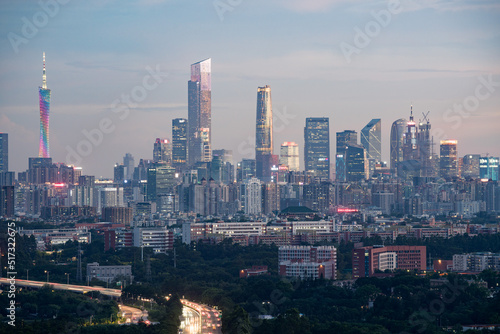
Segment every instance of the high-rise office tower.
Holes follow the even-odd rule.
[[[367,156],[369,167],[368,165],[370,175],[372,175],[375,169],[375,164],[381,161],[381,119],[372,119],[361,131],[361,144],[365,149]]]
[[[178,170],[176,171],[181,171],[185,169],[188,161],[188,120],[181,118],[177,118],[172,120],[172,165]]]
[[[408,122],[404,119],[398,119],[392,123],[390,137],[390,167],[392,172],[397,175],[398,171],[398,165],[403,162],[403,154],[404,138],[405,126]]]
[[[280,165],[288,166],[288,171],[299,171],[300,167],[299,152],[298,144],[294,142],[285,142],[281,145],[280,154]]]
[[[133,178],[134,167],[134,160],[133,156],[129,153],[126,153],[126,154],[123,159],[123,164],[125,167],[125,179],[130,180]]]
[[[449,180],[453,178],[458,176],[458,167],[457,144],[457,140],[441,140],[440,145],[440,176],[445,179]]]
[[[49,143],[49,124],[50,102],[51,90],[47,88],[46,76],[45,57],[45,53],[43,53],[43,66],[42,85],[39,89],[39,96],[40,118],[40,127],[39,150],[39,158],[50,158]]]
[[[236,174],[237,182],[242,182],[252,177],[255,177],[256,171],[256,163],[255,159],[244,159],[240,162],[238,162],[237,166],[237,170]]]
[[[462,160],[463,162],[462,167],[461,176],[465,178],[469,178],[476,179],[480,177],[480,160],[481,158],[479,154],[469,154],[464,156]]]
[[[485,157],[480,157],[480,166],[479,164],[480,178],[482,179],[486,179],[494,181],[499,181],[499,157],[491,157],[487,156]]]
[[[304,131],[305,146],[304,150],[305,172],[311,172],[316,176],[328,180],[330,177],[330,150],[329,127],[329,118],[325,117],[318,118],[306,118],[306,124]]]
[[[125,179],[125,166],[122,164],[120,164],[116,163],[114,167],[114,178],[113,178],[115,183],[120,183],[124,181]]]
[[[273,131],[272,110],[271,87],[267,85],[263,87],[258,87],[257,94],[256,125],[256,176],[261,179],[265,178],[270,176],[270,169],[269,156],[273,154]]]
[[[200,130],[201,142],[202,152],[200,161],[203,162],[210,162],[212,159],[212,152],[210,140],[210,129],[208,128],[201,128]]]
[[[424,119],[419,122],[418,132],[417,137],[417,145],[422,177],[430,177],[434,176],[434,171],[432,161],[433,157],[432,146],[431,125],[429,119],[427,118],[427,114],[424,114]]]
[[[369,178],[368,172],[369,172],[367,157],[366,152],[363,146],[354,144],[349,144],[346,148],[345,158],[346,166],[346,180],[349,182],[354,182]]]
[[[154,145],[153,152],[153,162],[158,163],[160,162],[165,163],[169,165],[172,163],[172,144],[170,140],[166,139],[156,138]]]
[[[357,145],[357,132],[352,130],[344,130],[346,131],[336,133],[336,181],[346,182],[346,167],[345,163],[346,151],[348,145],[352,144]]]
[[[412,111],[412,105],[411,108],[411,112],[409,120],[407,123],[406,128],[403,139],[403,160],[405,161],[414,160],[418,160],[417,137],[417,128],[414,119]]]
[[[8,134],[6,133],[0,133],[0,173],[3,172],[8,172],[9,168],[8,163]]]
[[[191,79],[188,83],[188,126],[189,164],[191,165],[202,160],[204,153],[204,148],[211,146],[211,58],[209,58],[191,65]]]

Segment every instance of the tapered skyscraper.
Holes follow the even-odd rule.
[[[211,156],[210,152],[205,152],[211,148],[211,58],[206,59],[191,65],[191,79],[188,83],[188,123],[189,159],[189,163],[193,164],[199,161],[204,161],[204,156]]]
[[[391,127],[390,140],[390,167],[393,173],[397,174],[399,165],[403,162],[403,155],[404,137],[405,127],[408,122],[404,119],[399,119],[394,121]]]
[[[381,162],[381,119],[372,119],[361,131],[361,143],[364,148],[366,152],[369,165],[369,172],[371,176],[375,169],[375,164]]]
[[[39,157],[44,158],[50,158],[49,143],[49,124],[50,102],[51,90],[47,88],[46,78],[45,57],[45,53],[43,53],[43,68],[42,85],[39,89],[39,96],[40,118],[40,127],[39,150]]]
[[[273,148],[273,134],[272,107],[271,90],[270,86],[267,85],[263,87],[258,87],[256,118],[256,171],[257,177],[261,179],[270,176],[270,166],[272,162]]]

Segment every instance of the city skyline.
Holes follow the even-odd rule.
[[[82,131],[96,129],[103,118],[111,116],[114,128],[79,164],[86,174],[111,177],[115,162],[128,152],[138,159],[151,159],[150,142],[157,138],[172,138],[170,125],[173,118],[187,118],[187,100],[185,82],[189,76],[187,66],[194,61],[208,57],[213,59],[212,127],[210,135],[212,149],[233,149],[235,161],[253,158],[254,127],[249,125],[255,109],[254,88],[268,83],[273,87],[275,119],[274,142],[293,141],[304,147],[301,133],[305,118],[312,116],[330,117],[330,135],[349,129],[360,129],[372,118],[382,118],[382,160],[389,162],[390,123],[407,116],[408,107],[412,102],[417,122],[428,110],[433,130],[441,135],[434,140],[436,153],[438,140],[455,139],[459,140],[458,155],[475,154],[498,156],[496,125],[500,117],[498,110],[498,66],[493,59],[498,59],[498,5],[487,1],[481,6],[468,2],[452,5],[441,2],[417,5],[402,1],[402,8],[370,43],[347,62],[339,46],[343,42],[354,45],[355,29],[375,20],[369,13],[387,10],[387,4],[351,4],[339,0],[306,5],[275,3],[262,13],[258,1],[238,6],[224,13],[222,21],[211,3],[187,5],[158,1],[124,6],[113,17],[116,7],[111,3],[92,7],[93,3],[61,5],[58,13],[26,43],[17,44],[17,54],[8,38],[2,40],[0,131],[10,134],[11,170],[19,172],[27,169],[27,158],[37,156],[38,117],[35,112],[38,108],[33,92],[39,78],[39,55],[45,50],[50,58],[51,87],[56,94],[51,97],[51,156],[54,161],[66,162],[67,146],[74,149],[85,137]],[[2,35],[16,34],[22,37],[22,17],[30,18],[43,9],[37,4],[28,6],[6,1],[2,5]],[[295,29],[289,24],[283,24],[293,33],[274,43],[277,35],[272,31],[261,40],[268,48],[266,53],[243,46],[257,43],[251,32],[260,19],[266,27],[274,22],[273,13],[281,23],[295,17],[299,24]],[[124,94],[130,95],[149,73],[163,73],[156,86],[125,115],[113,111],[113,102]],[[203,9],[195,14],[200,26],[206,27],[207,35],[201,36],[188,32],[181,37],[169,33],[156,40],[165,24],[159,22],[160,15],[181,26],[180,17],[194,8]],[[120,19],[135,11],[134,22],[144,24],[144,31],[151,32],[151,41],[133,33],[128,36],[147,50],[147,55],[129,47],[130,41],[120,37],[125,27]],[[93,34],[104,27],[101,15],[116,23],[116,28],[107,32],[104,42],[93,42]],[[83,9],[97,25],[88,31],[78,31],[82,22],[78,17]],[[466,106],[482,83],[481,94],[491,93],[476,106]],[[424,18],[433,23],[423,27],[415,23]],[[80,42],[60,46],[70,36]],[[453,110],[455,104],[462,105],[462,116]],[[429,38],[427,33],[442,30]],[[343,14],[346,18],[330,23]],[[402,37],[411,37],[410,45]],[[444,40],[449,48],[440,48]]]

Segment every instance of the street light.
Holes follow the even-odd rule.
[[[69,285],[69,277],[70,273],[65,273],[65,274],[67,277],[67,285]]]
[[[29,269],[26,269],[27,273],[26,281],[27,280],[28,282],[29,278]]]
[[[49,281],[49,271],[46,270],[44,271],[47,275],[47,284]]]

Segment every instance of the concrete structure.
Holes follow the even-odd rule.
[[[133,279],[131,265],[100,266],[97,262],[87,263],[87,269],[86,274],[89,281],[95,278],[95,279],[103,281],[110,283],[121,279],[125,279],[132,283]]]

